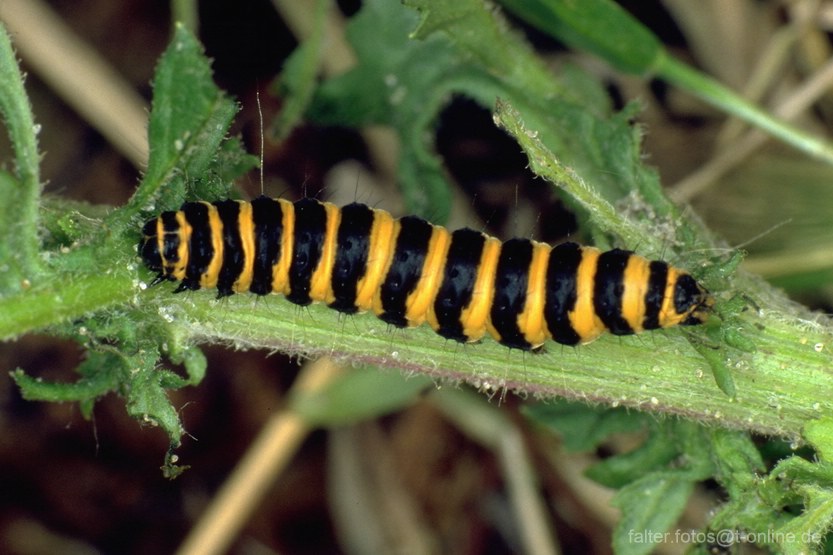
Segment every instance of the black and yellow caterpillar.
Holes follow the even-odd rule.
[[[166,280],[182,281],[176,291],[216,287],[220,297],[246,291],[261,295],[279,293],[300,306],[318,301],[346,314],[371,310],[382,320],[397,327],[416,326],[426,321],[440,336],[462,342],[478,341],[487,333],[508,347],[529,350],[540,346],[549,338],[568,346],[592,341],[605,331],[620,335],[679,325],[696,325],[705,321],[715,300],[690,274],[659,261],[650,261],[629,251],[616,249],[605,252],[570,242],[552,246],[518,237],[505,242],[468,228],[451,231],[411,215],[396,220],[388,212],[355,202],[343,207],[309,198],[294,202],[263,197],[250,201],[187,202],[177,211],[167,211],[144,225],[138,251],[148,268],[159,273],[154,283]]]

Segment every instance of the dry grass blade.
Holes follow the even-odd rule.
[[[258,437],[217,494],[203,516],[177,551],[177,555],[204,555],[225,553],[254,510],[262,500],[270,485],[285,467],[309,431],[309,427],[303,419],[294,412],[285,410],[277,413],[266,423]],[[329,359],[323,358],[305,366],[294,389],[311,391],[323,387],[342,371]]]
[[[751,130],[736,142],[717,155],[695,172],[669,188],[669,195],[678,202],[686,202],[704,191],[720,177],[733,168],[766,142],[769,137],[761,131]],[[828,91],[833,81],[833,60],[831,60],[806,81],[772,111],[781,118],[788,121],[795,119]]]
[[[99,54],[82,40],[46,5],[39,0],[4,0],[0,5],[0,18],[11,32],[15,45],[24,61],[71,106],[114,145],[119,151],[137,167],[144,167],[148,158],[148,147],[146,134],[147,110],[143,99]]]

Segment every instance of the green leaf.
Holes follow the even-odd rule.
[[[713,476],[716,471],[711,456],[711,446],[712,440],[706,428],[684,419],[671,419],[664,423],[669,440],[678,444],[681,454],[681,459],[674,462],[673,468],[684,469],[689,477],[694,481],[705,480]]]
[[[711,346],[693,341],[692,345],[708,364],[714,378],[716,384],[724,394],[731,398],[735,398],[737,393],[733,378],[731,373],[731,369],[725,363],[726,357],[724,352]]]
[[[613,488],[620,488],[633,481],[648,472],[663,468],[675,457],[679,455],[679,449],[661,429],[656,429],[641,446],[629,452],[613,456],[591,466],[585,472],[586,476],[603,485]]]
[[[119,211],[110,221],[111,225],[122,222],[137,212],[151,212],[178,207],[184,199],[182,188],[162,187],[173,180],[203,176],[210,169],[238,107],[213,83],[210,65],[199,43],[183,25],[177,25],[172,41],[160,60],[153,82],[153,99],[148,131],[149,135],[150,153],[147,171],[138,190],[131,199],[127,208]]]
[[[463,0],[452,2],[437,0],[405,0],[406,5],[417,9],[422,16],[419,25],[413,33],[413,38],[425,41],[440,35],[445,36],[455,47],[464,61],[474,70],[481,71],[485,69],[499,80],[503,87],[529,97],[549,101],[557,99],[577,101],[580,97],[554,77],[550,69],[518,35],[512,32],[500,15],[481,0]],[[475,98],[480,96],[471,91]],[[495,101],[491,98],[489,104]]]
[[[619,555],[635,555],[651,553],[655,545],[661,542],[663,535],[679,518],[692,492],[695,482],[685,471],[663,471],[649,473],[621,489],[614,497],[611,504],[621,509],[622,516],[613,533],[613,550]]]
[[[583,0],[579,2],[568,0],[500,0],[501,4],[516,15],[574,48],[591,52],[602,58],[617,69],[629,73],[650,74],[665,54],[664,47],[654,34],[618,4],[610,0]]]
[[[286,139],[291,131],[299,122],[312,101],[315,90],[325,37],[324,33],[328,9],[331,5],[331,0],[317,0],[313,20],[313,28],[309,36],[293,53],[286,61],[274,88],[285,100],[280,113],[271,126],[272,139],[280,143]]]
[[[829,463],[833,463],[833,418],[827,417],[806,422],[802,434],[805,439],[811,444],[816,451],[821,461]]]
[[[246,151],[245,146],[239,136],[225,138],[220,145],[218,150],[214,152],[214,157],[206,170],[207,175],[214,177],[219,186],[225,187],[216,191],[194,192],[195,198],[228,198],[232,182],[239,178],[260,164],[259,155],[252,154]]]
[[[315,98],[309,114],[318,123],[357,126],[382,123],[394,126],[403,144],[400,176],[408,203],[417,213],[447,214],[448,198],[442,168],[429,141],[436,116],[451,94],[464,94],[491,110],[499,96],[514,104],[545,146],[563,158],[568,166],[588,180],[601,197],[613,203],[637,189],[652,206],[656,217],[675,219],[680,215],[662,195],[656,174],[642,164],[638,131],[629,124],[635,109],[629,108],[610,120],[610,104],[602,88],[587,78],[577,79],[575,70],[568,71],[564,80],[554,76],[520,37],[508,30],[506,23],[480,0],[462,0],[453,3],[436,0],[412,0],[407,3],[419,10],[421,19],[414,35],[420,42],[406,41],[403,34],[414,25],[413,17],[394,2],[369,1],[349,25],[349,36],[359,58],[359,65],[350,72],[324,83]],[[585,207],[565,194],[564,198],[581,212]],[[640,244],[649,233],[641,232],[631,245]],[[663,248],[675,241],[659,238]],[[380,39],[379,28],[386,30]]]
[[[166,390],[171,380],[171,373],[156,370],[152,364],[132,369],[126,382],[127,386],[126,397],[128,414],[151,425],[159,425],[169,437],[172,447],[178,446],[183,432],[178,413],[174,409],[168,396]]]
[[[774,509],[784,509],[776,529],[780,533],[771,535],[770,545],[777,545],[780,551],[787,553],[811,552],[822,540],[833,525],[833,464],[826,462],[812,463],[797,456],[793,456],[779,463],[771,472],[768,478],[759,489],[760,497]],[[795,505],[803,505],[803,510],[800,515],[795,516]],[[772,526],[768,521],[761,524]]]
[[[448,82],[462,70],[456,55],[440,37],[418,42],[408,40],[408,34],[417,22],[416,14],[396,2],[385,0],[369,0],[347,26],[347,37],[359,60],[358,65],[347,73],[324,82],[313,99],[309,113],[310,118],[318,124],[360,126],[375,124],[388,124],[396,129],[403,144],[399,170],[400,184],[410,210],[424,216],[432,215],[440,224],[447,218],[450,204],[449,186],[433,145],[433,127],[436,116],[449,99],[451,88]]]
[[[741,540],[766,546],[778,553],[806,553],[815,552],[833,524],[833,465],[824,461],[814,463],[797,456],[788,457],[777,464],[767,476],[761,477],[755,472],[761,463],[750,444],[742,445],[737,442],[744,442],[742,435],[727,431],[715,437],[715,456],[719,471],[716,478],[728,488],[729,500],[715,516],[711,524],[713,530],[724,529],[739,530]]]
[[[96,205],[80,201],[48,195],[41,197],[42,223],[45,231],[43,239],[44,248],[48,250],[58,250],[62,247],[69,247],[87,241],[101,229],[101,222],[113,208],[103,205]]]
[[[789,481],[794,482],[793,486],[797,485],[818,483],[828,485],[833,484],[833,463],[821,462],[812,462],[797,456],[793,456],[781,461],[773,468],[768,477],[768,481],[773,484],[779,481]],[[778,501],[773,501],[774,505],[780,504],[785,504],[793,502],[793,497],[788,496]],[[792,495],[798,495],[794,491]]]
[[[614,433],[631,432],[643,429],[647,422],[645,415],[628,411],[624,409],[603,409],[590,407],[577,403],[559,401],[523,406],[524,413],[538,423],[552,429],[561,435],[565,448],[570,451],[587,451],[593,449]]]
[[[187,346],[180,352],[171,354],[171,362],[183,364],[187,373],[188,378],[183,385],[198,385],[204,377],[207,369],[207,360],[202,350],[194,346]]]
[[[716,470],[715,477],[723,486],[732,497],[738,497],[757,485],[760,473],[764,471],[765,467],[759,451],[748,435],[744,433],[722,429],[716,429],[711,432],[712,461]]]
[[[247,153],[239,137],[229,137],[221,143],[209,165],[202,174],[188,179],[174,178],[178,183],[174,190],[186,200],[201,200],[212,201],[233,198],[239,198],[239,192],[232,186],[235,180],[259,164],[259,158],[254,155]],[[176,204],[170,208],[179,208]]]
[[[465,61],[465,79],[457,77],[455,91],[467,94],[491,110],[499,98],[515,106],[542,144],[564,160],[575,172],[589,182],[602,198],[615,202],[635,190],[641,192],[661,217],[667,217],[673,213],[671,206],[662,195],[656,174],[642,165],[638,131],[629,123],[636,109],[633,105],[611,119],[610,102],[604,89],[587,78],[578,79],[574,67],[556,76],[507,25],[497,13],[480,0],[462,0],[452,3],[439,0],[412,0],[408,3],[418,8],[423,17],[415,35],[422,38],[442,35],[454,46],[460,58]],[[572,208],[576,206],[570,195],[563,195]]]
[[[11,375],[18,386],[24,399],[31,400],[54,402],[78,402],[93,401],[116,388],[122,376],[122,370],[121,359],[112,353],[91,352],[84,362],[80,365],[78,370],[83,377],[76,382],[66,383],[47,381],[30,376],[21,369],[15,370]]]
[[[833,491],[828,487],[807,486],[802,489],[807,499],[805,512],[777,529],[777,533],[772,535],[777,541],[780,552],[787,554],[797,554],[816,552],[833,526]]]
[[[299,392],[292,398],[291,407],[313,426],[333,426],[349,424],[387,414],[409,405],[427,388],[432,387],[433,381],[426,376],[406,377],[396,372],[380,372],[378,368],[367,367],[354,369],[335,380],[322,390],[311,392]]]

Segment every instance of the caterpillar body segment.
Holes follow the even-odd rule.
[[[186,202],[178,211],[166,212],[145,224],[137,251],[149,269],[158,273],[158,280],[180,281],[177,291],[216,287],[219,296],[248,291],[261,295],[277,292],[299,306],[321,301],[344,314],[371,311],[382,320],[400,328],[428,323],[440,336],[462,342],[475,342],[487,334],[508,347],[530,350],[541,346],[548,338],[568,346],[590,342],[606,331],[620,335],[679,325],[704,323],[715,300],[687,273],[663,262],[649,260],[619,248],[606,252],[569,242],[553,246],[521,238],[502,241],[468,228],[450,232],[413,215],[395,219],[387,212],[356,203],[342,207],[308,198],[295,202],[261,197],[251,201]]]

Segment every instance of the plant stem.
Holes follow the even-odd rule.
[[[11,339],[26,333],[60,323],[68,319],[74,319],[115,304],[127,302],[130,298],[134,276],[126,270],[114,271],[103,274],[91,274],[67,276],[44,276],[43,280],[44,286],[0,299],[0,339]]]
[[[4,236],[0,241],[0,259],[11,262],[12,267],[6,268],[0,280],[0,291],[12,291],[22,289],[24,280],[33,281],[39,269],[37,231],[39,218],[38,211],[38,201],[40,194],[39,156],[37,142],[37,133],[31,108],[23,83],[9,35],[4,25],[0,22],[0,115],[5,123],[15,158],[15,180],[4,177],[0,186],[4,205],[1,210]]]
[[[266,348],[298,356],[318,357],[325,354],[352,364],[370,364],[471,384],[493,394],[508,390],[543,398],[558,396],[586,402],[620,405],[778,436],[797,438],[805,422],[833,411],[832,332],[806,317],[773,310],[762,314],[745,314],[742,329],[757,347],[757,352],[735,356],[726,362],[732,369],[738,397],[730,399],[718,390],[706,364],[676,329],[626,337],[605,336],[592,344],[574,348],[549,343],[542,355],[509,350],[490,340],[465,346],[442,340],[425,327],[394,331],[368,315],[343,320],[320,304],[300,309],[281,299],[236,295],[219,303],[209,300],[210,291],[174,297],[162,287],[142,294],[144,303],[158,304],[156,311],[169,317],[178,333],[198,342],[228,342],[239,348]]]

